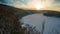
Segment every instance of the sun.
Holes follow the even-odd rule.
[[[43,6],[43,5],[36,4],[35,6],[34,4],[34,8],[38,10],[39,10],[44,7]]]

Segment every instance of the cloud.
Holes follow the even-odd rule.
[[[55,2],[60,2],[60,0],[55,0]]]
[[[28,0],[0,0],[0,4],[1,2],[8,5],[19,4],[27,4]]]
[[[4,0],[0,0],[0,2],[5,3],[5,1]]]
[[[53,8],[55,7],[60,8],[60,0],[0,0],[0,3],[4,3],[4,4],[13,6],[17,8],[21,8],[28,9],[34,9],[34,3],[36,5],[37,4],[44,5],[46,7],[52,7],[51,10],[52,8],[55,9],[57,8]]]

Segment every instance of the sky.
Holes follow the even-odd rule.
[[[38,10],[36,9],[43,10],[56,10],[60,11],[60,0],[0,0],[0,5],[1,3],[4,4],[18,8],[25,9],[26,9],[29,10],[27,9],[32,10]]]

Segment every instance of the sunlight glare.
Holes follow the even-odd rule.
[[[38,10],[44,7],[41,5],[34,5],[34,7]]]

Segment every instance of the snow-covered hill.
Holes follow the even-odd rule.
[[[45,16],[42,14],[31,14],[33,15],[29,15],[22,18],[22,22],[27,23],[25,24],[29,24],[33,26],[36,26],[37,30],[38,30],[42,33],[43,32],[43,34],[60,34],[60,18],[54,17],[49,17]],[[44,32],[43,30],[42,32],[43,28],[43,25],[41,24],[45,23],[44,26]]]
[[[45,22],[44,34],[60,34],[60,18],[52,17],[47,17],[46,15]]]

